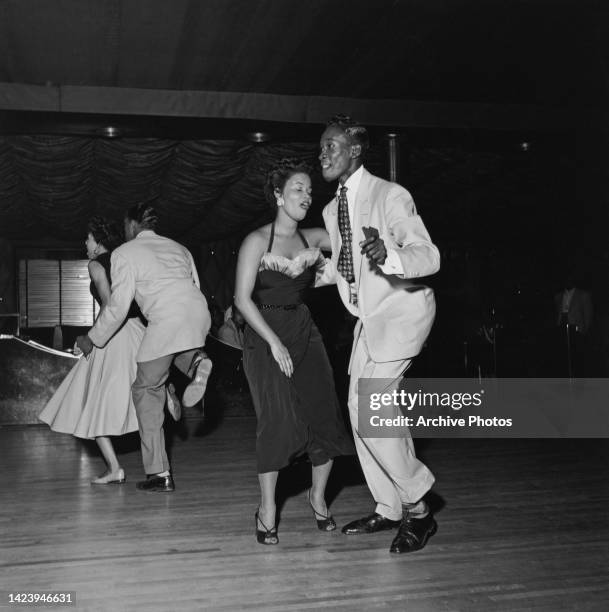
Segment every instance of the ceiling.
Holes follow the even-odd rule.
[[[299,156],[315,162],[316,144],[325,120],[335,112],[347,112],[370,126],[374,143],[371,165],[384,173],[386,133],[395,132],[401,145],[405,184],[423,190],[423,199],[433,203],[438,181],[442,197],[470,182],[475,163],[463,151],[483,151],[482,166],[506,179],[501,155],[514,155],[519,142],[534,139],[547,143],[571,131],[582,117],[593,123],[603,116],[608,83],[607,11],[601,3],[570,0],[269,0],[6,0],[0,3],[0,235],[15,241],[81,241],[88,217],[99,214],[120,218],[125,208],[137,201],[153,201],[160,210],[161,232],[189,243],[212,241],[243,233],[269,216],[261,194],[265,171],[282,156]],[[332,189],[315,177],[317,213]]]

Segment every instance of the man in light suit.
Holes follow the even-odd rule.
[[[369,488],[377,504],[374,513],[345,525],[342,532],[351,535],[399,528],[389,550],[397,554],[422,549],[438,527],[423,497],[434,483],[434,477],[427,467],[417,459],[411,437],[375,438],[361,436],[358,424],[358,382],[359,378],[392,379],[392,385],[383,391],[396,389],[414,357],[419,353],[432,325],[436,313],[433,291],[420,283],[419,278],[435,273],[439,268],[439,251],[433,244],[409,193],[400,186],[372,175],[363,166],[363,158],[369,145],[367,130],[344,115],[332,119],[321,137],[319,158],[324,179],[329,182],[339,180],[337,195],[325,208],[323,214],[332,245],[332,259],[337,271],[337,287],[347,310],[358,318],[350,362],[349,412],[359,459]],[[367,239],[364,233],[363,226],[375,228]]]
[[[163,428],[163,412],[166,396],[165,385],[172,362],[184,373],[193,379],[184,392],[183,405],[192,406],[202,399],[211,367],[211,363],[200,349],[204,344],[211,322],[206,300],[199,288],[199,280],[192,256],[184,246],[155,233],[157,217],[153,207],[139,203],[128,210],[125,219],[125,236],[128,241],[113,251],[111,258],[112,287],[109,304],[104,308],[87,336],[80,336],[76,341],[86,356],[94,346],[104,346],[123,323],[130,304],[135,299],[148,323],[137,357],[137,375],[132,387],[132,393],[140,428],[142,457],[147,479],[136,484],[139,490],[169,492],[175,489],[166,452]]]

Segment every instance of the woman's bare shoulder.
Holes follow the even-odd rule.
[[[91,274],[100,273],[103,271],[105,273],[104,269],[101,263],[100,263],[94,259],[90,259],[88,263],[88,269]]]
[[[267,224],[251,232],[247,235],[243,241],[242,246],[253,249],[263,245],[267,244],[270,238],[271,224]]]
[[[307,241],[311,246],[317,246],[319,247],[325,244],[328,240],[328,235],[326,229],[318,226],[313,228],[305,228],[301,230]]]

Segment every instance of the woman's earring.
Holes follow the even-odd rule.
[[[284,204],[284,202],[283,197],[279,197],[277,200],[277,206],[283,206]]]

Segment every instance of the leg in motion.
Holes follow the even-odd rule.
[[[121,468],[110,438],[106,436],[96,437],[96,441],[109,469],[101,476],[92,480],[91,484],[99,485],[108,484],[120,484],[125,482],[125,475],[123,469]]]
[[[205,392],[208,380],[212,367],[212,363],[203,350],[197,349],[192,349],[176,355],[174,362],[175,366],[183,373],[191,379],[191,383],[185,388],[181,403],[186,407],[192,407],[203,399]]]
[[[324,464],[312,467],[312,486],[308,493],[308,501],[314,513],[318,528],[323,531],[332,531],[336,528],[336,524],[333,518],[329,513],[325,499],[325,491],[327,483],[333,464],[333,460],[329,460]]]

